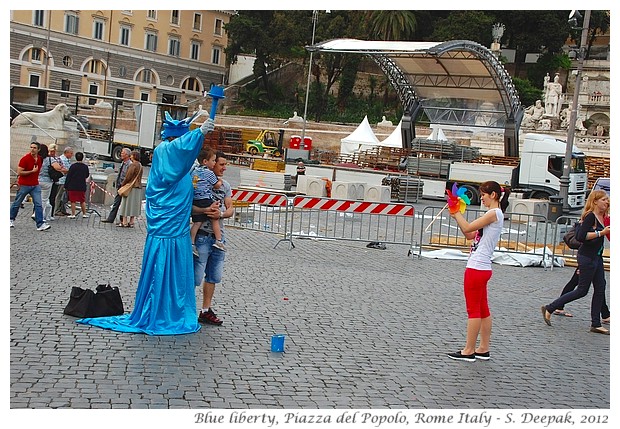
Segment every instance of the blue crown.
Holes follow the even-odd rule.
[[[189,131],[189,126],[194,120],[197,116],[199,112],[196,112],[193,116],[186,118],[182,120],[176,120],[171,117],[167,110],[165,113],[165,118],[162,125],[161,136],[162,140],[166,140],[171,137],[179,137],[183,135]]]

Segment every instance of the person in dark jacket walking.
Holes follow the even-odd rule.
[[[601,326],[601,312],[604,300],[606,284],[602,255],[604,247],[604,237],[610,235],[610,226],[605,226],[605,216],[608,211],[610,202],[607,193],[601,190],[594,190],[590,194],[586,202],[581,218],[581,225],[578,229],[576,238],[583,243],[578,250],[577,259],[579,275],[578,289],[564,294],[550,304],[541,306],[543,318],[546,324],[551,326],[551,316],[557,309],[561,309],[568,303],[583,297],[587,295],[591,283],[594,288],[591,306],[591,332],[609,335],[609,330]]]

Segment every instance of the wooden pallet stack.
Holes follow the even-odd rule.
[[[585,158],[586,169],[588,176],[588,189],[591,189],[595,182],[597,178],[604,177],[610,177],[610,158],[596,157],[589,156]]]
[[[350,163],[355,164],[362,168],[366,168],[393,171],[398,171],[402,160],[407,155],[408,151],[407,149],[377,146],[377,147],[361,151],[347,155],[343,155],[338,158],[338,163]]]
[[[211,147],[212,149],[221,151],[227,153],[240,153],[244,151],[245,147],[242,138],[242,133],[238,130],[222,128],[216,128],[205,136],[204,140],[203,147]]]
[[[80,127],[79,132],[79,137],[85,139],[89,137],[94,140],[105,141],[109,141],[110,137],[110,134],[108,130],[100,129],[89,129],[88,132],[88,137],[85,132]]]
[[[514,167],[518,165],[520,160],[518,157],[493,156],[485,155],[481,155],[472,161],[476,163],[499,165],[505,165]]]

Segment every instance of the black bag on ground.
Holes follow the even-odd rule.
[[[85,289],[78,287],[72,287],[69,303],[67,305],[64,310],[64,314],[76,317],[84,318],[120,315],[124,314],[124,308],[118,287],[112,287],[108,284],[99,284],[96,289],[96,293],[89,289]]]
[[[64,314],[76,317],[89,317],[89,314],[93,299],[94,293],[92,290],[74,286],[71,291],[69,302],[64,310]]]
[[[576,239],[577,231],[581,224],[580,222],[576,222],[565,234],[563,238],[564,243],[571,249],[578,250],[582,243]]]
[[[123,303],[121,297],[118,287],[112,287],[108,284],[101,284],[96,287],[97,292],[94,296],[91,308],[91,317],[98,317],[118,315],[122,315],[124,311]]]

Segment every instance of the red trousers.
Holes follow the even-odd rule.
[[[468,318],[485,318],[490,316],[490,311],[488,305],[487,284],[492,275],[492,270],[478,270],[470,268],[466,268],[464,275],[464,293]]]

